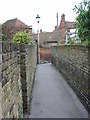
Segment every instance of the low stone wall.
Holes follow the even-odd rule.
[[[0,43],[0,87],[1,91],[0,96],[0,100],[2,97],[2,101],[1,99],[0,102],[2,102],[0,108],[2,107],[1,111],[2,113],[0,117],[5,118],[23,118],[25,113],[29,112],[28,111],[28,108],[30,100],[30,95],[32,88],[34,75],[37,61],[36,56],[36,47],[33,45],[21,45],[5,42]]]
[[[57,46],[51,47],[51,60],[54,65],[58,68],[60,72],[62,72],[65,77],[67,81],[75,91],[76,93],[79,97],[81,101],[85,106],[90,113],[90,47],[79,46],[74,45],[69,47],[67,46]]]

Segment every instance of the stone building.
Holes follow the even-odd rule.
[[[2,29],[2,33],[6,35],[10,38],[12,38],[15,33],[19,31],[20,31],[24,30],[22,31],[26,30],[26,32],[28,32],[32,33],[32,28],[21,21],[17,18],[9,20],[7,20],[4,24],[3,22]]]

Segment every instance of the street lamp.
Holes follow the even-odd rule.
[[[57,23],[57,41],[58,39],[57,44],[59,43],[58,34],[58,13],[56,13]]]
[[[36,21],[37,19],[38,27],[38,64],[40,64],[40,54],[39,41],[39,27],[40,17],[37,13]]]

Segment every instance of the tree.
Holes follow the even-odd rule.
[[[84,42],[88,41],[89,44],[90,42],[90,2],[83,2],[81,3],[77,6],[75,5],[74,9],[77,15],[76,19],[76,23],[75,25],[79,38],[80,36],[81,42],[85,41]]]
[[[17,43],[25,44],[29,44],[32,39],[32,36],[31,38],[30,33],[26,33],[26,31],[22,32],[24,31],[20,31],[16,33],[13,38],[13,41]]]
[[[0,32],[2,32],[2,24],[0,24]]]

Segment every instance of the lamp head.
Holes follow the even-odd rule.
[[[38,24],[40,21],[40,17],[37,13],[37,15],[36,19]]]

